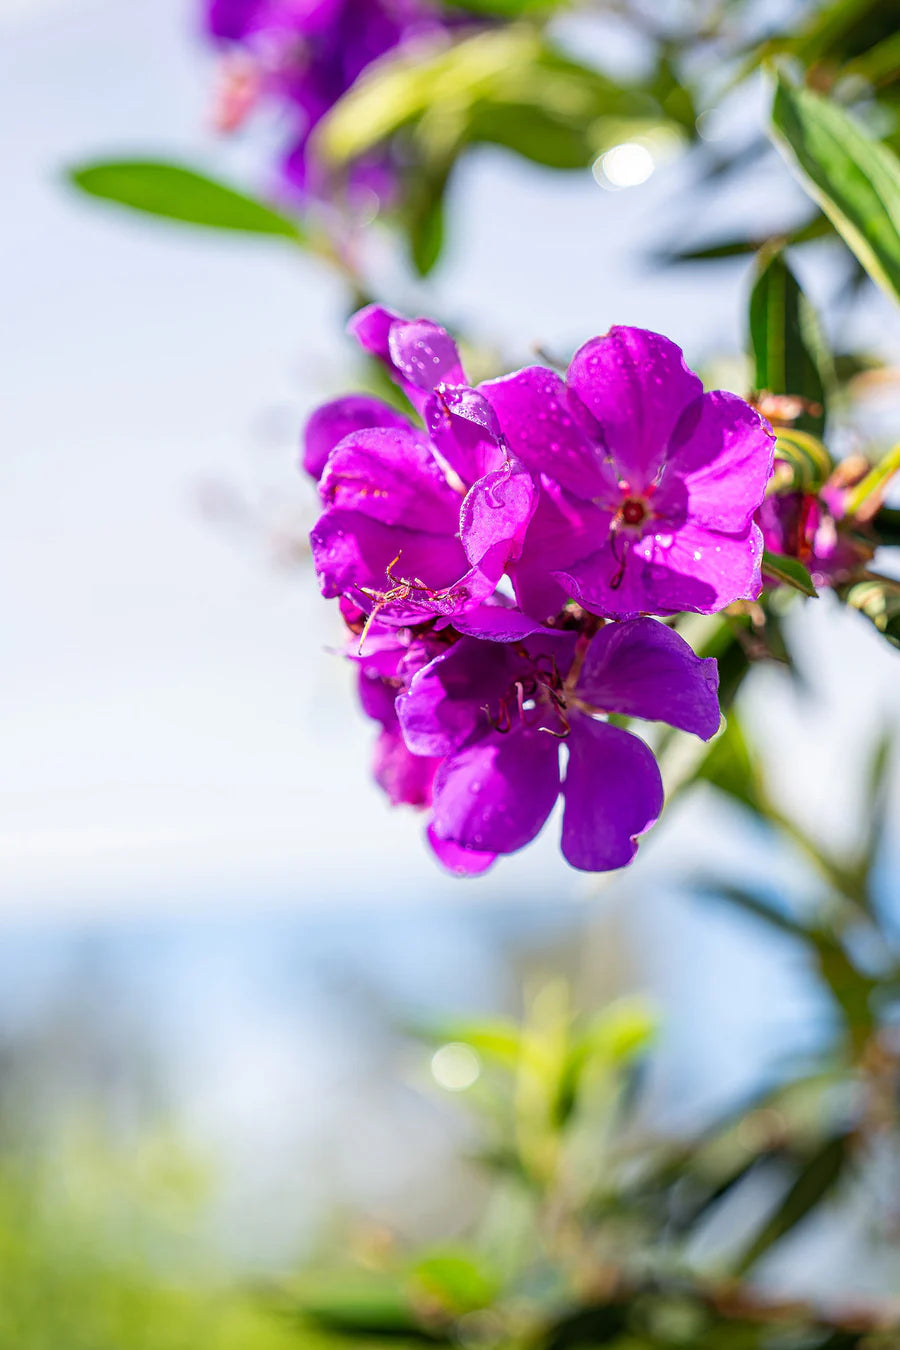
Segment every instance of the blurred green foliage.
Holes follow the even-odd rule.
[[[204,1171],[172,1138],[160,1133],[118,1145],[105,1133],[82,1121],[56,1131],[52,1151],[38,1151],[26,1143],[7,1142],[0,1156],[0,1345],[6,1350],[219,1350],[288,1350],[297,1343],[284,1321],[262,1306],[260,1298],[230,1287],[222,1274],[200,1263],[197,1222],[209,1183]]]

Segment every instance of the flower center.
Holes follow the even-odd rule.
[[[647,514],[645,505],[640,499],[628,497],[624,501],[621,508],[621,516],[623,523],[629,526],[636,526],[641,524]]]

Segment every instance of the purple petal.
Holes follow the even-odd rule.
[[[331,454],[321,479],[320,492],[325,503],[333,509],[358,512],[391,525],[414,524],[417,531],[455,535],[459,528],[460,497],[448,484],[433,456],[431,448],[423,434],[406,425],[402,428],[378,427],[361,430],[344,439]]]
[[[416,754],[447,755],[459,749],[479,727],[486,727],[485,705],[493,710],[512,685],[523,666],[522,659],[504,644],[464,637],[418,672],[412,680],[407,691],[398,698],[396,712],[407,744]]]
[[[382,306],[372,304],[362,308],[353,315],[347,325],[347,330],[367,353],[377,358],[387,365],[391,364],[389,341],[391,327],[396,322],[405,322],[402,316]]]
[[[527,528],[535,510],[538,490],[529,472],[520,466],[508,465],[483,477],[471,488],[462,505],[459,519],[460,537],[470,564],[480,569],[497,584],[509,565],[519,557]]]
[[[741,538],[707,532],[688,523],[679,528],[633,539],[624,531],[608,540],[592,554],[554,573],[560,585],[590,611],[615,619],[629,619],[648,613],[666,616],[685,611],[714,614],[739,598],[755,598],[760,588],[761,535],[755,525]]]
[[[535,366],[481,385],[480,390],[493,407],[511,451],[534,473],[544,473],[579,498],[619,497],[615,476],[605,462],[603,447],[592,445],[584,427],[583,408],[572,398],[563,380],[551,370]]]
[[[423,615],[447,610],[433,604],[433,594],[454,588],[466,572],[466,559],[458,539],[389,526],[355,511],[328,510],[320,518],[310,535],[313,557],[323,594],[329,599],[348,592],[365,609],[371,608],[372,601],[359,593],[363,588],[380,593],[395,591],[401,582],[408,582],[408,592],[382,611],[382,618],[399,625],[407,614],[410,622],[421,622]]]
[[[424,411],[425,420],[433,443],[444,460],[464,485],[470,485],[491,471],[501,468],[508,459],[499,423],[492,407],[480,393],[465,386],[437,389],[429,400]]]
[[[409,422],[403,415],[376,397],[363,394],[351,394],[324,404],[312,413],[305,426],[302,465],[306,472],[316,480],[320,478],[330,453],[347,435],[365,428],[386,427],[409,429]]]
[[[549,815],[559,791],[559,741],[537,728],[518,724],[506,735],[491,733],[471,743],[443,761],[435,776],[433,818],[435,834],[463,846],[483,852],[509,853],[517,851],[536,837]]]
[[[445,330],[427,320],[409,320],[381,306],[371,305],[359,311],[350,321],[348,329],[366,351],[381,360],[419,413],[423,413],[432,391],[439,384],[465,384],[465,379],[455,344]]]
[[[433,825],[429,825],[426,834],[427,840],[439,862],[448,870],[458,876],[471,876],[483,874],[496,860],[496,854],[481,852],[464,848],[451,840],[441,838],[435,833]]]
[[[670,506],[677,511],[686,491],[685,514],[697,526],[729,534],[743,534],[764,497],[773,466],[774,437],[767,423],[741,397],[719,390],[705,395],[685,407],[672,435],[666,463],[653,497],[653,508],[665,517]]]
[[[375,748],[373,771],[376,782],[385,792],[393,805],[405,804],[420,807],[429,806],[432,799],[432,786],[439,761],[414,755],[408,749],[397,729],[384,729],[379,736]]]
[[[650,828],[659,816],[663,803],[662,781],[655,758],[643,741],[618,727],[576,714],[568,741],[569,759],[564,791],[565,801],[562,835],[562,852],[573,867],[586,871],[608,871],[631,863],[637,850],[637,837]]]
[[[603,337],[592,339],[577,351],[568,369],[568,385],[597,421],[603,445],[614,462],[617,477],[628,483],[631,492],[641,492],[651,485],[664,460],[668,444],[683,409],[703,392],[701,381],[686,366],[681,350],[664,336],[638,328],[614,327]]]
[[[459,632],[473,637],[502,643],[517,642],[535,632],[540,626],[518,610],[490,598],[478,606],[454,617],[453,625]]]
[[[576,499],[555,483],[543,476],[534,514],[527,530],[520,557],[510,569],[517,601],[522,611],[541,622],[547,621],[557,614],[575,590],[570,579],[559,580],[556,573],[570,571],[572,565],[592,552],[598,541],[606,538],[612,517],[608,511]]]
[[[397,322],[392,325],[389,335],[389,353],[391,362],[404,380],[417,389],[429,393],[441,384],[463,385],[466,381],[455,342],[445,330],[429,320],[419,319],[408,322]]]
[[[684,639],[672,629],[654,619],[639,618],[624,623],[608,624],[598,632],[591,643],[578,680],[577,692],[586,701],[599,709],[653,721],[662,721],[708,740],[717,732],[720,722],[717,663],[713,658],[699,658]]]

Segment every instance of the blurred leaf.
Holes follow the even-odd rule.
[[[302,243],[303,235],[296,222],[282,215],[265,204],[195,171],[172,164],[152,161],[107,161],[76,167],[67,172],[70,182],[87,194],[147,214],[213,229],[281,237]]]
[[[499,1292],[497,1277],[485,1268],[484,1261],[465,1249],[457,1248],[432,1250],[420,1257],[412,1268],[412,1276],[416,1284],[431,1299],[437,1300],[447,1313],[458,1316],[490,1305]]]
[[[887,546],[900,546],[900,508],[892,507],[881,507],[874,517],[872,523],[878,540]]]
[[[410,128],[419,157],[427,161],[441,155],[448,162],[467,143],[493,140],[539,162],[561,167],[582,167],[615,137],[623,139],[636,128],[658,127],[666,119],[655,99],[639,88],[626,88],[555,49],[531,26],[512,25],[464,36],[449,44],[444,40],[405,49],[376,63],[337,103],[319,125],[315,134],[318,151],[335,166],[346,164],[404,128]]]
[[[761,771],[758,763],[752,755],[736,713],[732,711],[724,729],[712,743],[694,777],[694,781],[707,781],[727,795],[749,807],[756,812],[765,813],[764,793]]]
[[[794,488],[804,492],[815,492],[822,487],[834,469],[834,463],[824,444],[819,439],[808,432],[789,427],[777,427],[775,458],[789,464],[794,471]]]
[[[886,489],[893,478],[900,470],[900,441],[882,457],[856,487],[849,490],[845,502],[845,511],[846,515],[867,520],[871,518],[881,505]]]
[[[799,591],[810,598],[818,598],[818,593],[805,566],[796,559],[765,550],[763,554],[762,569],[764,574]]]
[[[872,579],[857,583],[841,592],[841,597],[847,605],[864,615],[893,646],[900,648],[900,588],[897,583],[886,578],[882,580]]]
[[[308,1272],[289,1289],[290,1306],[306,1320],[326,1329],[346,1334],[406,1338],[430,1337],[411,1307],[403,1280],[397,1275],[379,1272],[321,1270]]]
[[[795,89],[779,77],[773,108],[773,128],[776,142],[797,170],[807,189],[830,218],[848,246],[873,279],[895,299],[900,301],[900,162],[888,148],[869,137],[841,107],[807,90]]]
[[[421,1036],[433,1043],[463,1043],[471,1047],[487,1062],[492,1061],[510,1069],[517,1068],[522,1049],[522,1034],[517,1024],[499,1020],[477,1021],[449,1021],[430,1024],[419,1031]]]
[[[736,1264],[736,1273],[744,1274],[772,1247],[808,1216],[830,1192],[842,1176],[849,1154],[849,1137],[844,1133],[828,1139],[818,1151],[805,1163],[783,1199],[746,1249]]]
[[[556,1125],[564,1125],[575,1111],[583,1082],[594,1070],[619,1075],[647,1050],[656,1031],[657,1020],[645,1002],[639,999],[621,999],[604,1009],[594,1017],[584,1031],[573,1035],[561,1069],[554,1111]]]
[[[900,76],[900,31],[894,31],[850,62],[843,73],[863,78],[876,87],[896,81]]]
[[[432,173],[423,168],[415,174],[404,205],[404,215],[409,239],[410,255],[417,274],[423,278],[430,273],[440,258],[444,241],[445,199],[449,178],[449,170]]]
[[[808,406],[793,424],[799,429],[821,435],[825,419],[825,393],[830,361],[817,317],[779,249],[761,252],[750,300],[749,319],[751,346],[755,362],[755,386],[758,391],[800,397]]]
[[[805,926],[772,905],[763,896],[743,885],[700,877],[692,890],[699,895],[715,899],[724,899],[752,915],[803,941],[812,940],[814,936]]]
[[[829,218],[822,213],[818,213],[802,225],[786,232],[776,232],[769,236],[737,237],[698,247],[673,250],[662,250],[655,255],[658,261],[664,265],[703,261],[724,260],[756,253],[768,246],[779,245],[783,247],[796,245],[820,239],[834,234],[834,228]]]

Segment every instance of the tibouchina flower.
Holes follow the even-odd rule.
[[[414,674],[395,705],[406,747],[431,761],[440,759],[433,781],[429,839],[439,858],[453,871],[482,871],[494,855],[513,853],[532,841],[543,827],[561,791],[564,798],[562,851],[573,868],[600,872],[627,865],[635,855],[638,838],[656,821],[663,804],[662,784],[655,758],[643,740],[603,718],[610,713],[661,721],[708,739],[719,729],[716,661],[697,657],[677,632],[650,618],[604,625],[594,634],[539,631],[518,643],[505,645],[464,637]],[[561,777],[560,748],[567,747],[565,777]]]
[[[490,404],[466,385],[456,346],[444,330],[423,321],[410,322],[372,306],[355,320],[356,331],[371,351],[371,329],[384,339],[383,359],[422,412],[428,429],[422,431],[378,399],[356,396],[337,400],[315,413],[307,429],[304,464],[317,477],[325,509],[310,535],[320,587],[327,598],[342,595],[385,622],[405,627],[442,617],[460,630],[510,641],[533,627],[515,610],[493,600],[497,585],[520,552],[537,493],[531,474],[509,454]]]
[[[311,149],[310,136],[316,125],[372,62],[395,47],[425,33],[439,32],[446,24],[436,9],[419,0],[204,0],[205,28],[224,53],[216,104],[216,122],[223,131],[236,129],[260,100],[269,99],[287,109],[291,134],[282,167],[286,183],[306,195],[319,196],[325,179]],[[391,196],[394,174],[389,154],[381,153],[355,166],[350,186],[374,190],[379,197]]]
[[[621,619],[644,613],[670,615],[683,610],[712,614],[738,599],[756,597],[761,588],[762,535],[754,519],[772,472],[774,434],[759,414],[737,395],[721,392],[704,393],[699,378],[686,367],[680,348],[663,336],[636,328],[614,327],[606,336],[590,340],[573,356],[565,381],[548,368],[531,367],[479,387],[491,404],[511,452],[541,479],[540,499],[513,575],[519,606],[541,622],[551,618],[571,596],[593,613]]]

